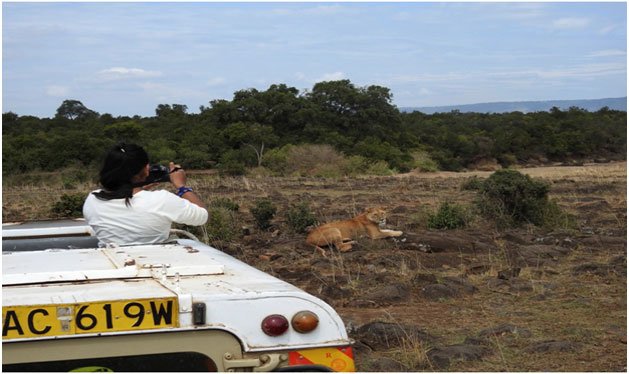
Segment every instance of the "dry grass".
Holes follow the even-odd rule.
[[[381,206],[398,211],[388,219],[389,226],[408,232],[421,232],[425,227],[427,215],[447,199],[460,205],[471,205],[476,192],[461,190],[461,185],[471,176],[488,177],[491,172],[449,173],[413,173],[392,177],[320,178],[233,177],[225,178],[203,173],[189,173],[191,184],[207,202],[219,197],[228,198],[240,206],[237,216],[240,226],[254,227],[250,209],[257,198],[270,198],[279,208],[274,228],[267,232],[253,231],[251,236],[238,236],[230,243],[224,243],[229,251],[240,259],[279,277],[287,269],[304,275],[288,281],[315,293],[323,291],[324,286],[334,286],[349,290],[352,296],[340,299],[318,294],[332,304],[346,321],[359,325],[378,320],[416,326],[439,338],[439,346],[458,344],[485,329],[502,324],[509,324],[530,330],[530,337],[508,334],[489,338],[491,354],[478,361],[454,362],[446,371],[500,371],[625,371],[627,318],[626,274],[573,274],[574,267],[588,263],[607,264],[618,256],[626,256],[626,244],[610,244],[604,238],[626,238],[626,162],[572,167],[527,168],[519,171],[551,182],[551,198],[577,217],[577,229],[550,232],[528,226],[515,233],[535,240],[552,236],[583,241],[568,254],[547,265],[522,268],[518,280],[530,288],[514,289],[487,286],[500,271],[510,266],[507,250],[511,245],[490,222],[476,219],[468,231],[474,236],[495,238],[496,250],[473,253],[425,253],[403,250],[393,241],[360,241],[353,252],[341,254],[332,251],[323,265],[312,266],[318,255],[303,242],[305,235],[291,234],[281,219],[283,212],[294,202],[307,201],[319,221],[350,218],[368,206]],[[392,282],[408,284],[415,274],[433,274],[438,278],[462,275],[467,267],[478,262],[489,266],[485,273],[468,275],[466,280],[479,289],[473,294],[437,300],[423,299],[419,289],[412,289],[408,300],[372,308],[351,306],[350,302],[383,283]],[[49,210],[63,193],[88,193],[95,185],[88,183],[78,183],[69,190],[62,180],[50,178],[44,183],[33,178],[20,183],[16,180],[3,181],[3,221],[53,218]],[[363,362],[357,362],[359,371],[370,371],[369,363],[385,357],[412,371],[436,371],[425,357],[431,346],[409,338],[394,349],[374,352]],[[570,352],[527,353],[525,348],[545,340],[567,341],[581,344],[580,349]],[[268,252],[283,255],[277,261],[260,260],[259,255]]]

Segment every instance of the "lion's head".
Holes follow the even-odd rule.
[[[386,223],[386,211],[381,208],[378,207],[374,208],[369,208],[365,210],[365,214],[368,220],[372,222],[377,224],[378,226],[383,227]]]

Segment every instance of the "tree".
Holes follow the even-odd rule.
[[[63,118],[71,120],[86,119],[98,117],[98,113],[89,109],[81,102],[77,100],[64,100],[60,107],[57,109],[55,117],[58,118]]]
[[[187,108],[188,109],[186,105],[178,104],[171,104],[173,105],[165,104],[159,104],[155,110],[157,118],[158,117],[184,116],[187,112]]]
[[[261,166],[263,159],[265,147],[278,141],[279,139],[273,132],[273,128],[270,126],[266,126],[255,123],[248,125],[242,122],[237,122],[239,123],[230,124],[223,132],[229,142],[235,146],[244,145],[254,150],[257,158],[257,166]]]

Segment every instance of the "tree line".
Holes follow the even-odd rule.
[[[199,113],[189,113],[186,104],[159,104],[153,117],[100,115],[77,100],[64,100],[52,118],[41,118],[9,112],[3,113],[3,174],[36,171],[52,171],[71,166],[97,167],[101,162],[105,150],[119,141],[134,142],[145,146],[154,163],[175,160],[189,168],[201,169],[214,168],[233,174],[245,173],[246,168],[267,165],[268,155],[276,155],[287,147],[308,144],[327,144],[348,157],[358,157],[368,162],[385,162],[392,169],[402,172],[409,171],[428,159],[437,169],[456,171],[472,168],[480,162],[491,160],[505,166],[533,161],[542,163],[603,158],[607,160],[626,159],[626,112],[606,108],[593,112],[574,107],[563,111],[554,107],[549,112],[492,114],[451,112],[430,114],[401,112],[392,103],[392,94],[388,88],[376,85],[357,87],[348,80],[319,82],[305,92],[283,84],[273,84],[266,90],[246,89],[235,92],[232,100],[214,100],[199,108]]]

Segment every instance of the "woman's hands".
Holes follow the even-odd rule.
[[[187,178],[185,172],[180,165],[175,164],[173,161],[169,163],[170,176],[170,180],[174,187],[178,188],[182,187],[186,185]]]
[[[182,187],[186,186],[187,178],[185,172],[180,165],[175,164],[173,161],[169,163],[170,176],[170,180],[174,187],[178,189]],[[204,202],[191,190],[184,193],[181,197],[202,208],[206,208]]]

